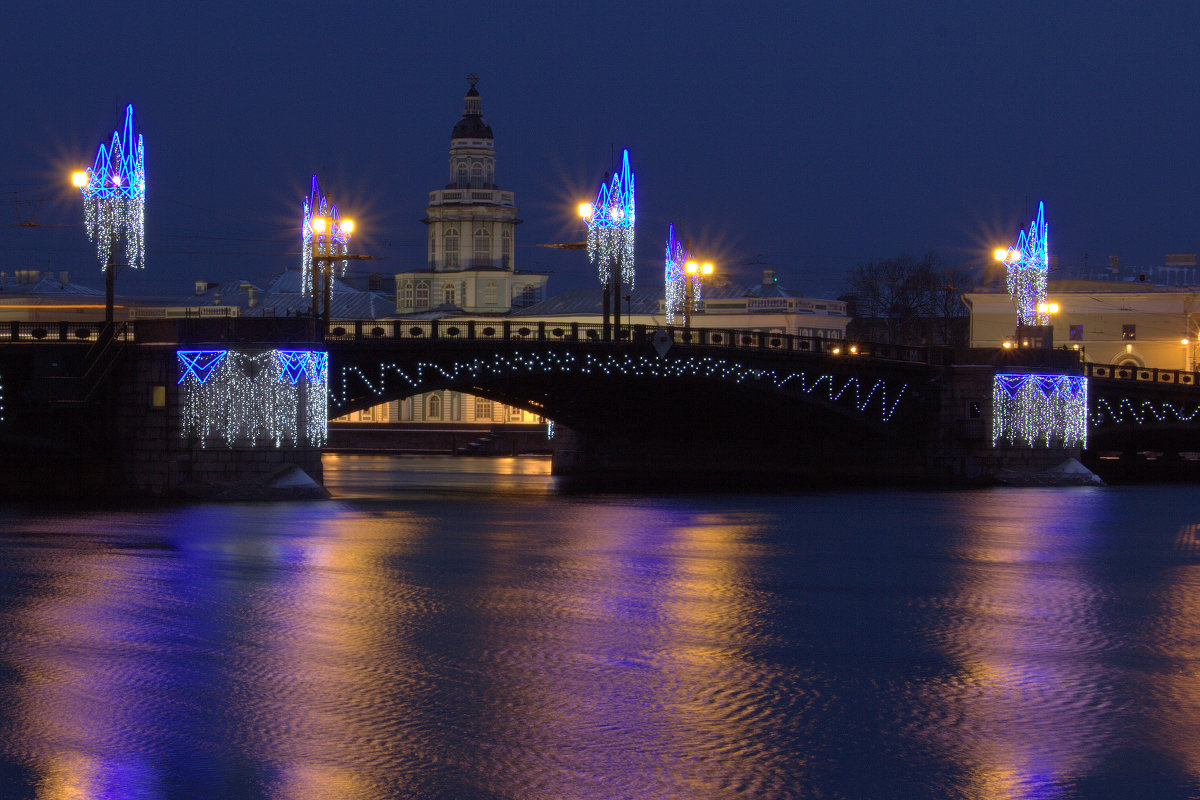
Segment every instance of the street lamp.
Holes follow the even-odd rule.
[[[119,240],[124,239],[127,265],[137,269],[144,266],[145,241],[144,232],[144,212],[146,183],[143,137],[135,131],[133,120],[133,105],[128,105],[126,111],[123,133],[115,130],[108,145],[100,144],[92,169],[72,173],[72,184],[80,190],[84,201],[87,236],[97,245],[97,254],[105,274],[105,314],[106,330],[110,330],[114,319],[114,304],[116,251]]]
[[[634,280],[635,196],[634,176],[630,169],[628,150],[624,151],[621,170],[613,174],[611,184],[601,184],[595,203],[581,203],[577,210],[588,227],[588,238],[587,242],[589,258],[596,264],[603,288],[604,340],[620,339],[620,304],[623,283],[627,283],[632,291]],[[611,303],[611,328],[609,313]]]
[[[689,261],[685,264],[684,275],[685,281],[684,292],[685,296],[684,301],[685,330],[690,328],[691,317],[693,310],[698,308],[698,303],[701,297],[702,276],[708,276],[712,274],[714,269],[712,263],[706,262],[701,263],[694,261]]]
[[[314,318],[322,318],[327,327],[331,316],[331,293],[333,274],[333,262],[345,260],[349,257],[348,253],[333,253],[335,242],[347,248],[350,235],[354,230],[354,221],[349,219],[341,220],[319,216],[314,216],[311,221],[312,243],[312,311]],[[318,301],[323,296],[324,303],[323,314],[319,312]],[[325,240],[324,253],[321,244],[321,239]]]

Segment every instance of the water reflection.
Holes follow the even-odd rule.
[[[1200,622],[1200,544],[1184,492],[1124,494],[1113,490],[702,496],[557,495],[551,477],[522,462],[445,459],[418,475],[383,460],[351,459],[333,464],[331,479],[355,490],[336,502],[197,506],[79,514],[0,511],[0,725],[0,795],[51,800],[104,797],[253,799],[444,797],[921,797],[1000,798],[1139,796],[1130,785],[1152,785],[1157,797],[1190,797],[1200,788]]]
[[[1104,533],[1100,524],[1107,512],[1106,494],[1098,491],[1024,490],[965,494],[950,515],[961,520],[961,538],[951,552],[956,577],[940,611],[941,625],[930,631],[931,638],[954,665],[945,675],[923,686],[915,707],[928,709],[928,717],[913,720],[921,735],[935,738],[938,752],[950,753],[964,774],[963,795],[983,799],[1066,797],[1067,788],[1104,758],[1120,730],[1122,699],[1103,656],[1113,645],[1103,621],[1105,605],[1113,601],[1097,584],[1090,563]]]

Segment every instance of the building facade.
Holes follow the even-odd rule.
[[[1110,282],[1062,281],[1049,284],[1048,297],[1058,307],[1050,316],[1055,347],[1079,350],[1084,360],[1091,363],[1180,370],[1196,370],[1196,342],[1200,317],[1200,289]],[[967,293],[963,298],[970,311],[970,342],[972,347],[992,348],[1023,345],[1016,338],[1016,312],[1012,298],[1003,291]]]
[[[464,99],[463,116],[452,130],[449,154],[449,181],[444,188],[430,192],[424,223],[427,227],[427,269],[396,274],[396,313],[409,314],[438,310],[479,314],[500,314],[541,301],[547,275],[520,272],[516,269],[515,229],[519,222],[513,192],[501,190],[496,182],[494,135],[483,118],[476,76],[470,75],[470,87]]]

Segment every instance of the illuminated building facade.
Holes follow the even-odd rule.
[[[476,75],[471,75],[461,120],[453,127],[449,152],[449,183],[442,189],[431,191],[424,221],[427,228],[427,269],[396,274],[396,313],[409,314],[438,310],[471,313],[498,314],[542,300],[547,275],[517,272],[515,257],[515,228],[518,222],[513,192],[501,190],[496,183],[494,139],[492,129],[483,119]]]

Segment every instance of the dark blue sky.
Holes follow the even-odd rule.
[[[119,288],[182,295],[198,280],[265,279],[297,262],[300,202],[315,171],[333,202],[360,223],[354,250],[388,258],[373,267],[388,272],[423,265],[426,192],[446,184],[448,133],[461,114],[466,72],[478,72],[485,118],[497,134],[497,182],[514,191],[525,223],[518,229],[518,268],[554,270],[551,292],[596,282],[583,254],[531,246],[583,238],[574,205],[593,197],[615,151],[628,147],[638,181],[638,284],[660,286],[667,223],[672,220],[696,252],[748,277],[774,267],[783,282],[814,295],[836,294],[846,269],[867,260],[935,249],[952,263],[981,264],[995,244],[1008,244],[1044,199],[1052,249],[1064,266],[1117,254],[1127,264],[1161,264],[1164,253],[1200,249],[1200,2],[1098,4],[1078,2],[766,3],[289,3],[264,12],[257,3],[85,3],[48,1],[8,7],[0,38],[5,64],[0,269],[67,269],[80,282],[102,285],[69,171],[89,164],[131,101],[148,150],[147,270],[121,274]],[[41,227],[7,227],[32,217]]]

